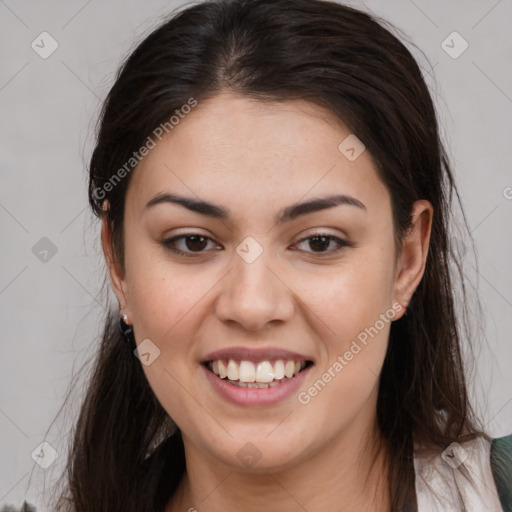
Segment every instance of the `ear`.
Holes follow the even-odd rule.
[[[433,215],[433,208],[430,202],[425,200],[420,200],[413,203],[412,221],[412,225],[409,231],[405,235],[402,247],[402,252],[397,264],[397,276],[394,289],[395,293],[394,301],[398,302],[406,307],[411,299],[424,274],[429,247],[431,230]],[[405,308],[398,314],[395,319],[399,318],[405,314]]]
[[[108,269],[113,290],[118,300],[120,308],[123,312],[128,314],[127,307],[127,288],[125,278],[119,264],[116,260],[112,240],[112,234],[111,225],[108,218],[107,211],[109,207],[108,201],[105,201],[103,205],[104,212],[102,216],[101,241],[104,255],[107,266]]]

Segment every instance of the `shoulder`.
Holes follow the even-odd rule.
[[[491,465],[491,455],[492,439],[479,436],[473,440],[459,444],[454,442],[441,452],[425,454],[416,453],[414,460],[416,479],[416,493],[419,512],[429,512],[451,510],[461,510],[461,500],[463,501],[468,512],[482,512],[497,511],[512,512],[502,504],[501,498]]]
[[[491,467],[493,476],[504,512],[512,512],[512,434],[507,436],[493,439],[491,443],[490,458]]]

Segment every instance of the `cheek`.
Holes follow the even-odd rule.
[[[165,252],[152,242],[138,244],[127,242],[126,264],[128,280],[128,298],[129,306],[137,332],[142,336],[159,340],[165,342],[175,330],[179,330],[185,317],[191,318],[193,309],[201,300],[209,286],[213,286],[214,276],[205,272],[201,272],[199,265],[179,265],[170,263],[170,257],[166,257]],[[211,285],[207,285],[209,281],[213,281]]]
[[[374,394],[387,349],[389,332],[395,313],[391,308],[392,303],[393,277],[392,257],[382,247],[366,251],[360,250],[356,256],[349,258],[333,272],[315,276],[312,287],[311,276],[301,277],[304,302],[315,314],[310,316],[314,331],[321,334],[322,344],[325,350],[318,368],[320,379],[310,390],[301,390],[307,393],[305,400],[311,399],[312,405],[309,411],[314,415],[329,414],[329,408],[342,406],[347,418],[352,417]]]
[[[359,331],[374,324],[381,314],[386,312],[391,306],[393,287],[393,264],[391,259],[384,250],[374,250],[367,255],[361,250],[356,254],[352,255],[341,265],[310,274],[306,272],[298,272],[294,279],[298,290],[297,294],[310,310],[314,312],[317,318],[325,323],[325,332],[327,336],[338,337],[342,341],[357,335]]]
[[[184,368],[184,362],[178,354],[170,353],[164,350],[159,357],[149,366],[143,366],[143,370],[150,386],[159,403],[181,430],[187,432],[188,436],[194,439],[200,438],[199,432],[205,420],[201,415],[208,414],[208,421],[215,418],[215,412],[205,403],[202,394],[193,386],[197,377]]]
[[[143,370],[149,383],[159,402],[181,429],[185,430],[192,438],[197,429],[197,421],[193,421],[198,412],[198,404],[202,403],[201,394],[196,387],[200,368],[194,357],[194,341],[197,337],[201,327],[201,317],[199,313],[203,305],[205,291],[214,286],[213,279],[209,285],[207,275],[202,278],[194,277],[183,272],[177,272],[167,263],[155,261],[140,266],[137,274],[132,276],[130,293],[130,307],[132,308],[136,339],[138,344],[147,339],[151,340],[158,348],[159,356],[148,366],[143,365]]]
[[[346,425],[363,410],[373,410],[373,401],[376,400],[379,377],[386,354],[390,328],[395,312],[391,307],[388,280],[383,272],[384,266],[375,265],[372,270],[365,266],[362,272],[343,272],[331,278],[323,293],[319,290],[309,294],[308,306],[314,308],[316,321],[315,332],[322,332],[322,341],[325,351],[319,363],[315,377],[302,392],[300,403],[304,405],[303,413],[309,418],[331,417],[333,411],[337,411],[339,423]],[[331,425],[333,434],[341,425],[335,422]]]

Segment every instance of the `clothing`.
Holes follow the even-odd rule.
[[[512,512],[512,435],[495,439],[492,441],[491,452],[491,467],[504,512]]]
[[[428,458],[415,454],[414,463],[416,479],[416,493],[418,504],[417,512],[456,512],[461,510],[456,491],[457,486],[465,498],[466,512],[512,512],[512,435],[494,439],[490,442],[480,438],[460,445],[454,443],[440,455]],[[37,512],[34,506],[24,502],[20,509],[10,506],[1,507],[0,512]],[[463,477],[462,472],[464,466],[473,480],[473,484]]]
[[[512,435],[502,438],[494,439],[490,442],[480,438],[463,444],[453,443],[442,454],[435,457],[427,457],[415,456],[414,462],[416,477],[416,493],[418,504],[418,512],[448,512],[461,510],[458,490],[463,497],[467,512],[512,512]],[[463,474],[464,468],[472,479],[472,484]]]

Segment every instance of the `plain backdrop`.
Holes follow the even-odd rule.
[[[1,327],[0,390],[0,504],[20,504],[25,497],[45,511],[41,492],[61,473],[70,424],[65,421],[48,429],[60,409],[73,376],[96,350],[106,298],[99,293],[104,274],[98,226],[87,207],[86,174],[98,112],[124,56],[172,10],[184,3],[175,1],[36,1],[0,0],[0,323]],[[512,71],[511,2],[506,0],[398,0],[385,2],[373,1],[349,3],[383,17],[403,31],[422,51],[410,48],[419,61],[438,108],[443,138],[448,149],[478,255],[478,269],[463,239],[455,240],[454,246],[468,256],[464,268],[473,290],[479,293],[484,308],[482,325],[476,314],[471,318],[484,329],[486,342],[478,355],[473,394],[492,436],[512,433],[512,271],[512,187]],[[33,454],[45,440],[57,451],[57,461],[45,470],[33,460]],[[45,37],[44,52],[57,43],[57,49],[45,59],[40,39]],[[76,399],[70,404],[75,413],[80,401]],[[84,384],[77,384],[78,395]]]

